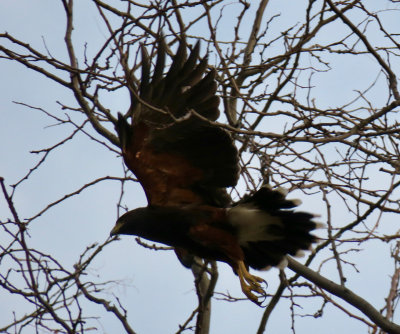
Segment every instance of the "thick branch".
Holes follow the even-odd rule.
[[[289,262],[288,267],[295,272],[327,291],[335,295],[355,307],[362,312],[381,328],[391,334],[400,334],[400,326],[388,320],[368,302],[345,287],[341,286],[313,271],[292,258],[288,257]]]

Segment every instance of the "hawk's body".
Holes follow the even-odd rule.
[[[111,234],[133,234],[158,242],[164,243],[201,257],[228,263],[239,276],[243,292],[254,302],[258,303],[258,295],[265,295],[259,284],[263,280],[248,273],[248,266],[259,269],[280,264],[287,254],[294,255],[301,249],[308,249],[315,238],[309,232],[317,226],[312,220],[313,215],[291,210],[298,204],[294,201],[286,200],[284,192],[265,187],[233,206],[225,188],[236,185],[240,170],[237,150],[229,133],[213,123],[219,116],[218,99],[216,95],[215,70],[204,76],[207,63],[205,58],[198,63],[199,43],[186,60],[186,44],[181,43],[168,73],[164,76],[165,46],[162,40],[158,48],[158,57],[150,80],[150,60],[143,47],[142,76],[139,88],[130,83],[132,106],[128,116],[133,121],[129,125],[124,116],[119,115],[117,127],[125,163],[136,176],[143,187],[149,203],[148,207],[129,211],[119,218]]]

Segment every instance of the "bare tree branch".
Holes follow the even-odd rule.
[[[388,333],[396,334],[400,333],[400,326],[387,320],[386,318],[369,303],[364,299],[354,293],[350,290],[327,279],[291,258],[288,258],[289,263],[288,267],[292,270],[324,289],[344,300],[358,309],[370,318],[371,320]]]

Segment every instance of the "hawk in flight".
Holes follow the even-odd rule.
[[[239,278],[242,291],[252,301],[259,304],[265,293],[261,286],[264,280],[249,273],[249,267],[260,270],[285,263],[286,255],[296,255],[299,251],[308,249],[318,239],[309,233],[318,226],[313,220],[314,215],[293,210],[299,203],[295,200],[287,200],[285,191],[265,186],[237,203],[233,203],[225,188],[236,186],[240,171],[238,153],[230,134],[213,122],[219,117],[219,99],[216,95],[215,69],[207,70],[207,58],[199,59],[199,42],[195,45],[189,55],[186,54],[187,44],[182,40],[168,72],[164,73],[167,46],[161,37],[157,50],[157,57],[153,70],[146,49],[142,47],[141,79],[139,84],[129,81],[132,105],[126,116],[120,114],[116,126],[124,160],[128,168],[134,173],[144,189],[149,206],[127,212],[120,217],[110,235],[123,234],[134,235],[175,247],[178,255],[183,252],[212,260],[223,261],[230,265]]]

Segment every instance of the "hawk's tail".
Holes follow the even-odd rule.
[[[279,188],[274,190],[268,186],[264,186],[251,196],[244,199],[238,203],[228,211],[229,218],[231,223],[237,232],[240,244],[245,254],[245,263],[251,267],[258,269],[267,269],[271,266],[285,266],[287,262],[286,255],[299,256],[303,250],[309,250],[314,242],[319,239],[309,232],[321,226],[321,224],[313,221],[316,216],[309,213],[294,210],[301,202],[298,200],[290,200],[286,199],[286,190]]]

